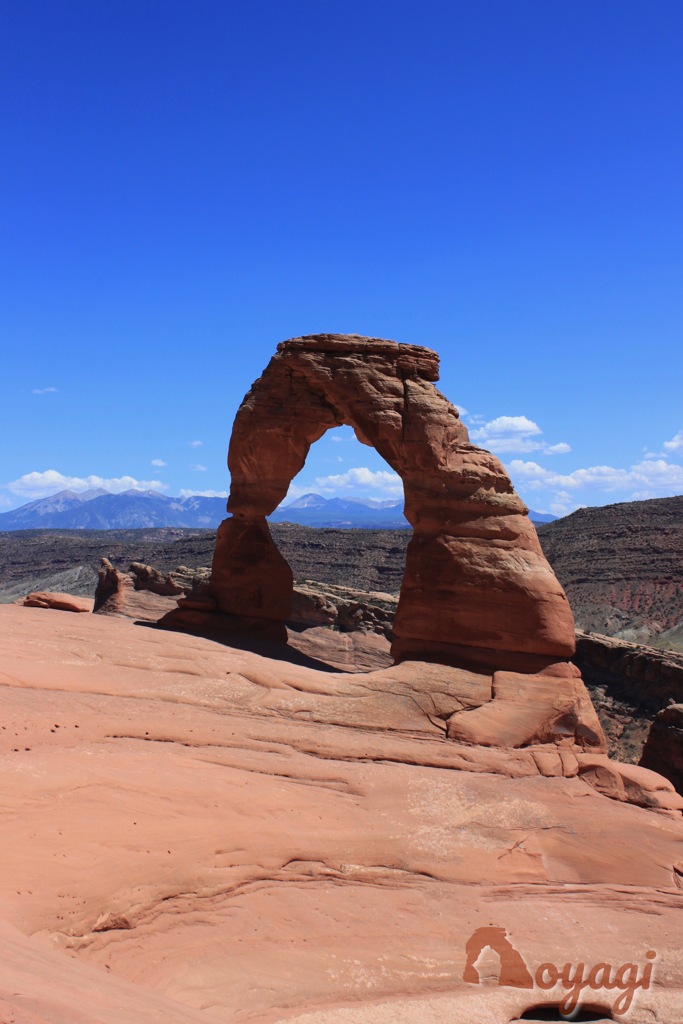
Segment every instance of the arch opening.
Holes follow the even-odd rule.
[[[273,537],[292,567],[295,584],[308,580],[365,591],[383,591],[398,598],[405,565],[405,550],[410,534],[409,525],[403,514],[404,499],[401,479],[375,451],[360,444],[350,429],[332,429],[312,445],[305,466],[293,481],[286,499],[268,518]],[[324,532],[306,534],[296,528],[315,527]],[[289,524],[286,530],[280,524]]]
[[[286,621],[286,629],[300,632],[315,627],[326,627],[340,633],[359,634],[350,649],[342,642],[338,655],[346,664],[349,649],[360,652],[359,665],[388,664],[393,625],[403,575],[410,530],[403,513],[404,499],[401,479],[373,449],[360,445],[350,428],[331,428],[311,447],[304,467],[293,481],[286,499],[267,519],[273,541],[290,566],[293,577],[292,610]],[[370,641],[368,648],[362,636],[384,637]],[[312,643],[320,643],[324,638],[311,636]]]

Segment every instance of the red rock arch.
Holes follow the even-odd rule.
[[[566,597],[543,554],[535,530],[500,461],[490,453],[473,446],[454,406],[436,388],[439,356],[428,348],[351,335],[317,335],[283,341],[263,374],[252,386],[236,415],[227,459],[232,478],[227,518],[218,530],[210,588],[222,613],[282,622],[290,615],[292,572],[272,540],[266,518],[285,497],[290,483],[303,466],[310,446],[332,427],[349,424],[360,441],[375,448],[404,481],[406,516],[413,528],[395,625],[394,656],[528,671],[572,655],[574,647],[573,620]]]

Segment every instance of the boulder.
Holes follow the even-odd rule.
[[[134,563],[139,569],[127,573],[115,568],[107,558],[103,556],[94,602],[93,613],[100,615],[112,615],[144,621],[155,622],[177,606],[177,597],[172,594],[162,594],[145,588],[147,583],[158,584],[159,573],[150,567]]]
[[[307,580],[294,586],[292,597],[292,611],[287,625],[295,629],[322,626],[338,630],[345,633],[377,633],[388,638],[392,636],[394,618],[398,601],[392,594],[359,591],[351,588]]]
[[[90,613],[93,609],[93,600],[69,594],[45,591],[30,593],[15,603],[29,607],[47,608],[78,613]]]
[[[678,817],[683,809],[683,797],[676,792],[673,785],[660,774],[642,766],[627,764],[611,761],[607,756],[591,752],[577,756],[580,778],[594,787],[597,791],[610,798],[650,808],[675,811]]]
[[[448,736],[452,739],[486,745],[504,746],[513,748],[552,743],[563,749],[602,749],[603,736],[601,726],[578,673],[569,672],[551,675],[538,675],[498,672],[493,674],[491,699],[476,710],[455,713],[448,721]]]

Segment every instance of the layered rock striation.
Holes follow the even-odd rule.
[[[578,627],[632,642],[683,649],[683,494],[670,497],[621,503],[595,508],[583,508],[550,524],[539,526],[539,534],[545,553],[562,582],[569,598]]]
[[[576,634],[576,652],[572,660],[580,670],[607,736],[609,753],[620,760],[637,762],[641,756],[650,726],[658,713],[673,703],[680,703],[683,699],[683,654],[634,644],[615,638],[578,630]],[[661,771],[666,777],[673,778],[667,771]]]

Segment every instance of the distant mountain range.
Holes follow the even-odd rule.
[[[402,529],[410,527],[403,514],[403,499],[391,501],[379,501],[352,497],[334,498],[327,499],[315,493],[308,493],[277,509],[269,518],[273,522],[288,522],[304,526],[337,528]]]
[[[35,529],[86,529],[97,530],[169,527],[206,529],[215,528],[226,515],[224,498],[206,497],[197,495],[181,498],[168,497],[154,491],[129,490],[116,495],[100,489],[78,493],[67,490],[29,503],[15,510],[0,514],[0,532]],[[269,518],[273,522],[287,522],[306,526],[336,528],[394,529],[409,528],[403,514],[403,499],[383,501],[351,497],[328,499],[310,492],[277,509]],[[555,517],[530,511],[530,518],[537,523],[552,522]]]
[[[153,490],[145,491],[133,489],[116,495],[103,490],[88,491],[80,494],[66,490],[45,498],[34,501],[10,512],[0,514],[0,531],[35,529],[88,529],[97,530],[165,527],[214,528],[225,518],[225,499],[196,496],[181,498],[167,497]]]

